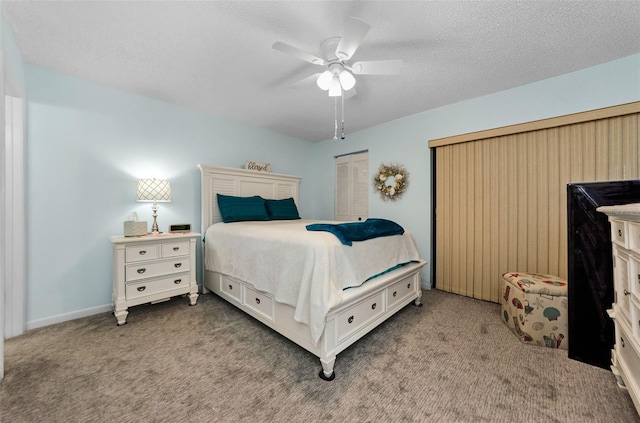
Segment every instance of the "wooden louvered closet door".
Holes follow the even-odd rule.
[[[501,274],[508,271],[548,273],[567,278],[567,250],[566,185],[571,182],[640,179],[640,140],[639,136],[640,102],[471,134],[430,141],[429,146],[435,149],[435,288],[479,299],[499,302],[499,283]]]

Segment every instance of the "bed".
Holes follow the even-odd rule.
[[[421,305],[420,273],[426,262],[417,256],[417,252],[405,247],[408,239],[413,240],[408,232],[403,235],[377,238],[347,246],[340,243],[334,235],[326,232],[312,232],[301,229],[308,224],[321,221],[280,221],[223,223],[217,200],[218,195],[241,197],[260,196],[265,199],[281,200],[291,198],[297,204],[300,178],[295,176],[205,165],[200,164],[201,176],[202,214],[201,229],[204,236],[202,261],[203,265],[203,294],[211,291],[261,322],[320,358],[322,369],[319,375],[323,380],[331,380],[335,377],[334,366],[337,355],[408,304]],[[351,255],[364,254],[370,263],[376,252],[367,248],[379,248],[400,253],[388,260],[402,260],[389,265],[363,279],[362,266],[343,267],[341,263]],[[275,254],[282,254],[293,260],[289,266],[274,265],[272,270],[257,266],[255,257],[274,263],[282,263],[278,258],[254,256],[259,250],[259,242],[268,242]],[[274,226],[294,246],[289,246],[277,239],[258,239],[259,234],[270,237]],[[301,282],[279,288],[272,282],[288,278]],[[314,240],[303,246],[301,231]],[[303,264],[305,255],[314,257],[312,265]],[[245,236],[245,243],[238,243],[233,236]],[[234,245],[246,245],[248,239],[252,248],[234,248]],[[336,266],[340,276],[336,277],[335,269],[323,269]],[[326,244],[328,252],[322,249],[320,243]],[[375,262],[387,260],[381,256]]]

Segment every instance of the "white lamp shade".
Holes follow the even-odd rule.
[[[340,82],[337,76],[332,79],[331,85],[329,89],[329,95],[330,97],[334,97],[341,96],[342,92]]]
[[[344,69],[339,75],[340,85],[341,83],[343,90],[347,91],[351,89],[355,86],[356,81],[353,75]]]
[[[137,201],[146,202],[171,202],[172,198],[170,183],[168,180],[152,179],[141,179],[138,181],[137,192]]]
[[[331,71],[327,70],[321,74],[316,81],[319,88],[326,91],[330,88],[333,78],[333,74]]]

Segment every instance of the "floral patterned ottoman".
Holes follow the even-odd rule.
[[[554,348],[568,349],[568,335],[567,330],[568,314],[567,281],[556,276],[531,273],[507,272],[502,275],[501,313],[503,321],[523,342]]]

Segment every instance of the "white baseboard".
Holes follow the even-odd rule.
[[[111,304],[104,305],[93,307],[51,317],[29,321],[27,323],[27,330],[34,329],[76,319],[90,316],[106,312],[109,312],[113,310],[113,305]]]

